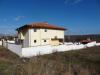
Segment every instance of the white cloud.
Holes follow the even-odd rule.
[[[65,0],[64,3],[69,5],[73,5],[83,1],[84,0]]]
[[[18,21],[26,17],[24,16],[17,16],[13,19],[16,21]]]

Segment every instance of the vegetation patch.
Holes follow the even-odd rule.
[[[34,57],[27,59],[29,58],[20,58],[16,55],[8,50],[8,49],[1,47],[0,48],[0,75],[100,75],[100,46],[96,47],[93,47],[80,50],[75,50],[63,52],[57,52],[50,54],[42,55]]]

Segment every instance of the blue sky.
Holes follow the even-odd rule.
[[[16,28],[28,23],[39,22],[45,22],[45,21],[51,24],[52,24],[64,27],[68,29],[68,31],[66,31],[66,34],[99,34],[100,32],[100,0],[0,0],[0,33],[9,34],[17,33],[15,31]]]

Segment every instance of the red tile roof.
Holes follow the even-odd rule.
[[[55,25],[51,25],[47,23],[43,22],[44,23],[37,23],[27,24],[21,27],[16,29],[17,31],[25,29],[34,28],[44,28],[42,29],[46,28],[44,29],[49,29],[62,30],[67,30],[65,28],[56,26]]]
[[[84,40],[80,41],[81,43],[86,44],[92,42],[91,40]]]

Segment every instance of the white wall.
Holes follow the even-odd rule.
[[[21,57],[22,55],[22,49],[21,45],[17,45],[9,43],[8,44],[8,49]]]
[[[50,39],[42,39],[41,41],[41,45],[49,45],[50,43]],[[46,42],[43,41],[46,40]]]
[[[15,41],[9,41],[9,40],[6,42],[11,43],[15,43]]]
[[[47,29],[47,32],[45,32],[45,29],[39,29],[38,27],[36,32],[34,32],[34,28],[32,28],[27,30],[22,31],[18,34],[18,38],[23,40],[24,44],[23,42],[23,47],[30,47],[42,45],[49,45],[51,40],[51,38],[55,38],[55,36],[60,39],[64,39],[64,30],[57,30],[51,29]],[[34,40],[37,40],[36,44],[35,42],[34,44]],[[46,42],[43,41],[46,40]]]
[[[48,38],[51,37],[49,38],[54,38],[56,35],[58,39],[59,38],[63,39],[64,37],[64,30],[56,30],[50,29],[47,31],[48,37]]]
[[[36,33],[35,31],[34,33],[34,29],[29,29],[29,41],[30,39],[29,43],[30,41],[29,45],[32,46],[46,45],[50,44],[50,42],[51,38],[55,38],[56,35],[58,37],[56,38],[63,39],[64,39],[64,30],[59,30],[47,29],[47,32],[45,32],[45,29],[37,29]],[[34,44],[34,40],[37,40],[36,44],[35,42]],[[46,42],[43,41],[46,40]]]
[[[44,46],[40,46],[32,47],[22,48],[22,46],[21,45],[17,45],[5,42],[3,44],[4,47],[8,48],[8,49],[21,57],[28,57],[26,58],[39,55],[49,54],[55,52],[55,51],[60,52],[72,50],[82,49],[88,47],[97,46],[95,45],[100,45],[100,43],[96,43],[95,41],[90,43],[89,43],[86,45],[81,44],[77,45],[75,44],[69,45],[63,44],[65,45],[54,46],[48,45]]]
[[[96,41],[94,41],[92,42],[87,44],[86,46],[89,47],[96,46]]]
[[[47,29],[47,32],[45,32],[45,29],[40,29],[41,31],[41,37],[42,39],[49,38],[54,38],[56,36],[59,38],[64,38],[64,30],[57,30],[51,29]]]
[[[56,46],[46,45],[48,46],[44,46],[32,47],[26,48],[22,48],[22,57],[30,57],[40,55],[48,54],[52,53],[56,51],[59,52],[73,50],[86,48],[85,47],[84,45],[67,45],[69,46],[64,45]]]
[[[0,45],[2,45],[2,41],[0,41]]]
[[[85,48],[85,45],[79,44],[81,45],[76,45],[72,44],[74,45],[63,45],[57,46],[53,46],[54,50],[61,51],[67,51],[72,50],[81,49]]]
[[[58,52],[68,51],[73,50],[83,49],[87,47],[91,47],[96,45],[96,43],[94,42],[90,42],[92,43],[89,43],[86,45],[81,44],[77,45],[76,44],[68,45],[64,44],[66,45],[53,46],[49,45],[43,46],[32,47],[26,48],[22,48],[22,57],[30,57],[40,55],[49,54],[57,51]],[[99,43],[99,45],[100,45],[100,44]]]
[[[45,46],[41,46],[35,47],[26,48],[22,48],[22,57],[30,57],[38,55],[48,54],[52,53],[53,48],[49,45]]]
[[[11,43],[12,41],[6,42],[7,41],[3,41],[3,46],[11,51],[16,54],[20,56],[21,58],[22,54],[22,46],[21,45],[17,45],[13,43]],[[10,43],[9,43],[9,42],[10,42]]]
[[[41,45],[41,33],[40,29],[37,29],[35,33],[34,30],[35,29],[29,29],[29,45],[32,46],[37,46]],[[34,40],[36,40],[36,43],[34,43]]]
[[[5,41],[3,41],[3,46],[7,48],[8,47],[8,43]]]
[[[96,43],[96,46],[100,46],[100,43]]]

